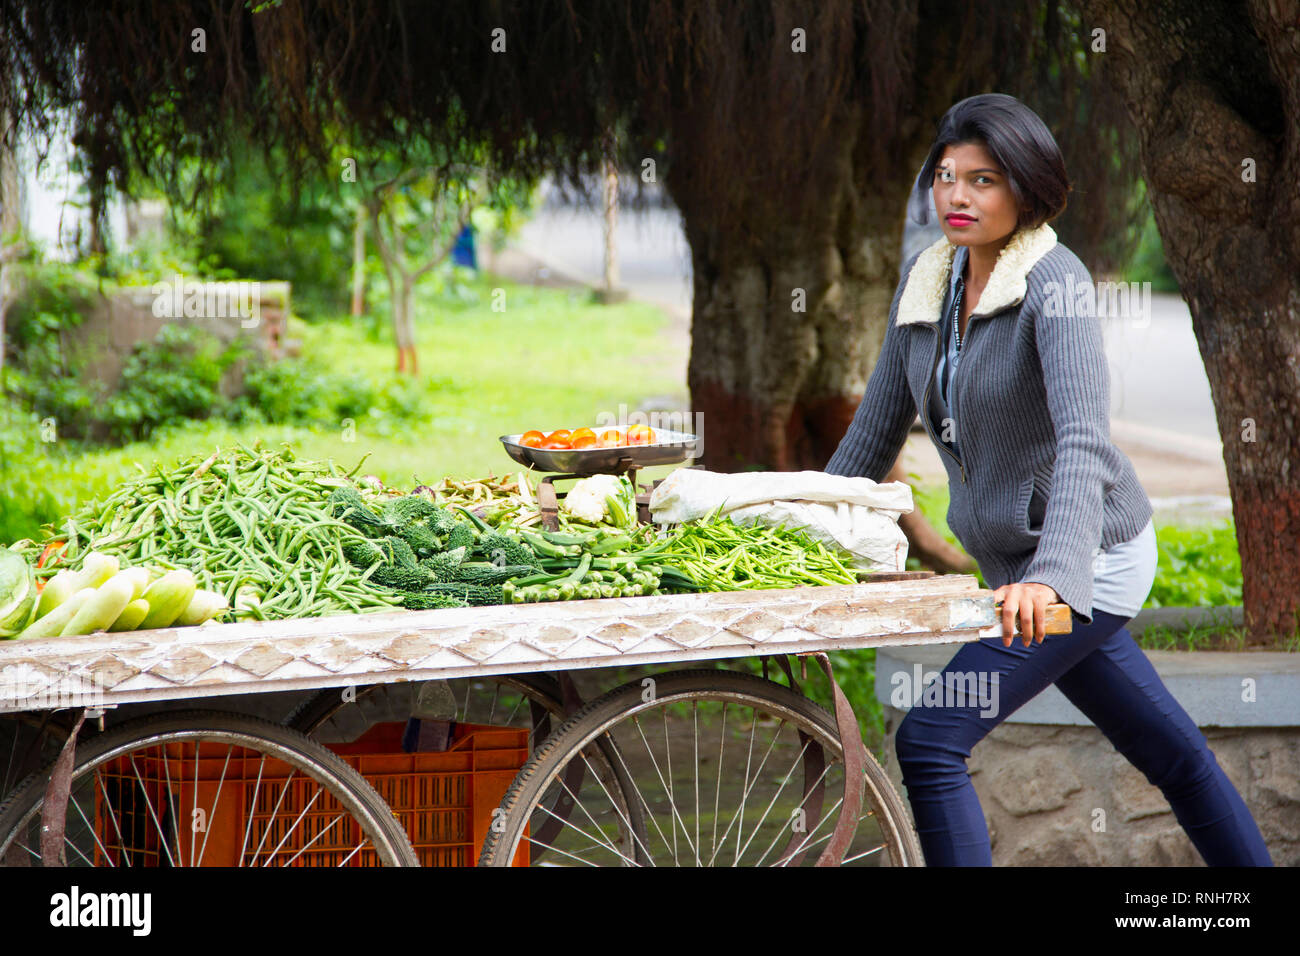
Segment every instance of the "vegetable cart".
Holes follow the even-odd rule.
[[[0,642],[0,721],[5,727],[6,790],[0,810],[0,862],[21,866],[62,859],[73,865],[404,865],[475,862],[485,865],[921,865],[922,858],[902,799],[861,741],[851,708],[831,676],[826,652],[893,645],[968,641],[1001,634],[994,598],[970,576],[901,571],[855,584],[362,614]],[[573,677],[631,665],[665,665],[672,669],[633,680],[583,703]],[[302,699],[281,723],[221,709],[222,701],[293,691]],[[797,687],[810,655],[825,669],[837,704],[833,714],[811,701]],[[763,675],[701,666],[745,658],[762,660]],[[1050,607],[1048,633],[1069,632],[1068,606]],[[23,763],[41,768],[24,781],[13,781],[12,770]],[[133,708],[139,715],[115,722],[113,715]]]

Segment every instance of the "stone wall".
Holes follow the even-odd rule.
[[[1052,686],[1007,719],[973,749],[968,768],[989,827],[994,866],[1205,866],[1204,862],[1180,826],[1162,792],[1113,748],[1109,741]],[[1300,723],[1293,712],[1300,704],[1300,655],[1268,652],[1228,653],[1148,651],[1148,655],[1170,692],[1199,724],[1217,760],[1253,814],[1276,866],[1300,866]],[[897,671],[911,672],[918,661],[927,670],[940,670],[957,648],[934,646],[894,648],[877,652],[877,695],[885,709],[886,741],[881,760],[900,793],[905,795],[892,738],[906,711],[889,705],[890,675]],[[1243,676],[1258,681],[1258,699],[1253,702],[1240,702]],[[1235,703],[1239,716],[1234,727],[1225,725]]]
[[[87,376],[111,386],[116,384],[126,361],[137,344],[152,342],[164,326],[171,324],[190,324],[210,332],[223,346],[239,338],[255,351],[275,356],[279,346],[284,317],[288,311],[289,284],[284,282],[255,283],[258,293],[256,318],[224,314],[233,310],[223,309],[215,315],[156,315],[155,304],[159,296],[149,287],[124,288],[98,298],[79,326],[69,332],[68,343],[85,366]],[[244,364],[238,363],[223,378],[221,390],[228,398],[239,392]],[[199,296],[206,290],[233,287],[234,283],[195,283]]]

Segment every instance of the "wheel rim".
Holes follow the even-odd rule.
[[[812,865],[833,831],[842,800],[844,776],[841,746],[832,728],[766,696],[740,692],[692,690],[665,694],[587,725],[582,735],[564,743],[569,756],[550,761],[544,776],[528,791],[536,796],[511,808],[493,856],[504,853],[511,857],[520,842],[548,851],[548,858],[569,865]],[[575,794],[566,785],[566,770],[575,761],[587,761],[591,742],[605,733],[617,744],[616,755],[631,782],[629,797],[642,810],[642,826],[622,818],[597,781]],[[850,865],[890,864],[889,844],[869,784],[858,830],[843,863]],[[540,824],[555,819],[549,809],[560,796],[570,798],[575,808],[561,827],[564,835],[540,848],[534,836]],[[607,839],[611,821],[635,834],[635,854]]]
[[[244,732],[197,729],[163,731],[126,741],[76,762],[66,818],[64,843],[67,865],[79,866],[393,865],[399,861],[375,817],[339,779],[291,747]],[[17,817],[0,836],[0,859],[11,853],[26,854],[29,863],[41,864],[40,835],[43,788],[33,790],[25,808],[11,808],[7,818]]]

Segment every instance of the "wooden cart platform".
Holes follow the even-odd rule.
[[[66,706],[110,706],[124,703],[393,682],[635,664],[673,663],[772,654],[795,654],[906,644],[962,642],[1001,635],[993,595],[969,575],[905,576],[909,579],[775,590],[702,593],[355,615],[0,642],[0,713]],[[1048,633],[1069,632],[1069,607],[1053,605]]]

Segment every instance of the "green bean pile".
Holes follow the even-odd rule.
[[[241,448],[215,454],[204,460],[193,457],[166,471],[161,466],[123,485],[103,503],[95,503],[72,516],[58,529],[48,528],[49,538],[67,540],[58,567],[75,567],[90,550],[117,555],[125,566],[144,565],[191,570],[199,587],[222,593],[233,607],[220,619],[278,619],[387,610],[399,607],[399,595],[373,584],[343,556],[345,547],[368,540],[349,524],[331,517],[325,500],[338,487],[353,485],[348,475],[332,462],[297,461],[286,445],[283,452]]]
[[[787,588],[803,585],[837,585],[858,583],[856,570],[847,564],[848,553],[830,548],[801,530],[757,525],[739,525],[715,512],[711,517],[679,525],[652,549],[663,559],[671,559],[674,565],[708,591]]]

